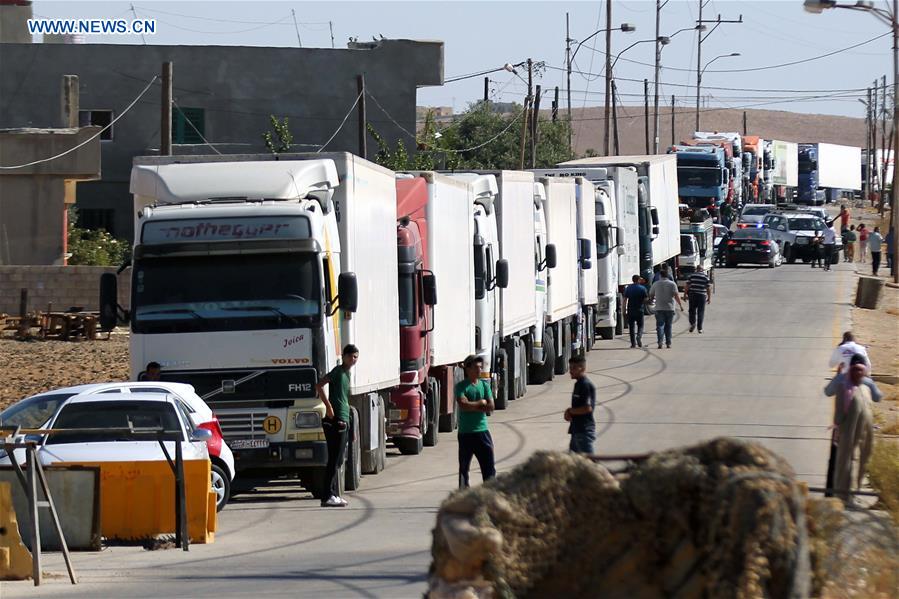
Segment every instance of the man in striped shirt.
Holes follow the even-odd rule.
[[[710,279],[703,271],[702,265],[698,265],[695,272],[690,275],[686,283],[685,292],[687,296],[689,304],[689,318],[690,326],[689,331],[692,332],[698,328],[698,333],[702,333],[705,308],[706,304],[710,303]]]

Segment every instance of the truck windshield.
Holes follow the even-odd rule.
[[[811,173],[814,169],[814,162],[806,160],[800,160],[798,164],[798,172],[802,174],[807,174]]]
[[[686,235],[682,235],[680,239],[681,248],[680,254],[684,256],[694,255],[694,250],[692,242],[692,236]]]
[[[321,292],[317,257],[313,254],[291,254],[226,255],[148,258],[137,261],[134,266],[132,298],[132,325],[134,333],[160,333],[291,328],[308,326],[317,320],[321,312]]]
[[[416,322],[415,299],[415,277],[411,274],[399,274],[399,324],[402,326],[413,326]]]
[[[610,239],[610,226],[606,223],[596,223],[596,252],[597,258],[603,258],[609,254],[611,242]]]
[[[720,185],[722,181],[721,169],[688,167],[682,167],[678,169],[678,183],[682,186],[697,186],[712,187]]]

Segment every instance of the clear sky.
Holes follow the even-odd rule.
[[[444,40],[447,79],[533,58],[548,65],[534,80],[548,90],[559,85],[562,105],[565,101],[565,12],[570,13],[571,39],[582,40],[605,25],[605,2],[467,2],[455,1],[361,2],[159,1],[59,2],[36,0],[32,6],[36,17],[63,18],[156,18],[157,34],[144,37],[147,44],[298,46],[331,48],[331,22],[336,48],[344,48],[351,35],[364,42],[376,37]],[[888,85],[892,83],[891,39],[888,27],[869,14],[838,9],[815,15],[804,12],[801,0],[738,1],[706,0],[702,18],[737,20],[742,13],[743,24],[721,24],[702,44],[702,64],[718,56],[738,52],[741,56],[719,58],[703,74],[703,101],[712,106],[752,107],[864,117],[864,107],[857,100],[876,77],[886,74]],[[675,93],[679,105],[695,103],[696,32],[683,30],[662,52],[662,105]],[[575,72],[571,79],[573,107],[602,105],[604,55],[591,48],[604,49],[604,34],[600,34],[577,50]],[[653,43],[640,43],[622,55],[614,70],[623,103],[642,103],[643,78],[653,79]],[[614,0],[612,24],[633,23],[636,33],[613,33],[613,55],[635,41],[655,38],[655,0],[629,1]],[[483,95],[483,75],[419,91],[419,105],[453,105],[457,111]],[[700,0],[670,0],[662,10],[661,35],[695,26]],[[491,97],[497,101],[521,101],[527,86],[513,74],[503,71],[489,74]],[[88,43],[144,43],[140,36],[88,36]],[[833,55],[789,66],[746,71],[815,57],[869,41],[877,36],[882,38]]]

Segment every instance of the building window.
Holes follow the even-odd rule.
[[[200,108],[191,108],[174,106],[172,114],[172,137],[173,143],[180,144],[199,144],[204,143],[202,137],[205,136],[205,120],[204,109]]]
[[[106,127],[112,123],[114,115],[112,110],[79,110],[79,127],[93,126]],[[111,126],[100,134],[101,141],[113,141],[113,127]]]
[[[78,209],[77,214],[77,226],[82,229],[97,230],[105,230],[114,236],[114,209]]]

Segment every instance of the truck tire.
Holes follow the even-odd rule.
[[[508,374],[507,393],[507,403],[515,400],[521,395],[519,395],[520,361],[516,357],[516,348],[519,341],[513,338],[504,344],[504,349],[506,353],[506,370]]]
[[[428,394],[425,401],[427,414],[427,428],[423,435],[423,442],[425,446],[430,447],[436,446],[438,442],[439,414],[439,405],[440,391],[439,382],[435,379],[429,379]]]
[[[520,347],[519,358],[519,370],[520,376],[518,382],[518,397],[522,397],[526,395],[527,391],[528,362],[527,351],[527,344],[523,341],[519,339],[518,343]]]
[[[585,352],[588,352],[592,350],[595,336],[594,315],[592,308],[587,310],[587,315],[585,321],[585,333],[584,337],[585,341]]]
[[[613,327],[602,327],[598,329],[598,333],[601,339],[606,340],[611,340],[614,338],[614,334],[615,328]]]
[[[555,354],[555,347],[552,327],[545,329],[543,337],[544,360],[542,364],[533,365],[530,370],[531,380],[534,384],[543,384],[552,380],[554,376]]]
[[[496,354],[497,386],[494,402],[496,410],[505,410],[507,406],[507,402],[509,394],[509,374],[510,370],[508,360],[508,355],[505,349],[497,349]]]
[[[456,412],[454,409],[454,412],[450,414],[440,414],[438,422],[438,432],[453,432],[456,427]]]
[[[616,335],[622,335],[624,330],[624,317],[621,308],[624,304],[623,296],[620,293],[618,296],[618,301],[615,312],[615,328],[614,330]]]
[[[561,332],[560,337],[560,345],[555,363],[554,373],[560,375],[564,374],[568,368],[568,362],[571,356],[571,335],[570,322],[560,323],[559,328]]]
[[[350,407],[350,435],[348,441],[347,456],[345,469],[344,486],[346,490],[353,491],[357,490],[360,486],[362,469],[361,468],[359,416],[357,411],[354,407]]]
[[[372,417],[376,422],[369,423],[370,427],[375,429],[378,436],[378,446],[374,449],[368,449],[360,441],[362,469],[363,474],[376,474],[383,470],[386,460],[385,433],[384,415],[385,417],[384,400],[379,394]]]

